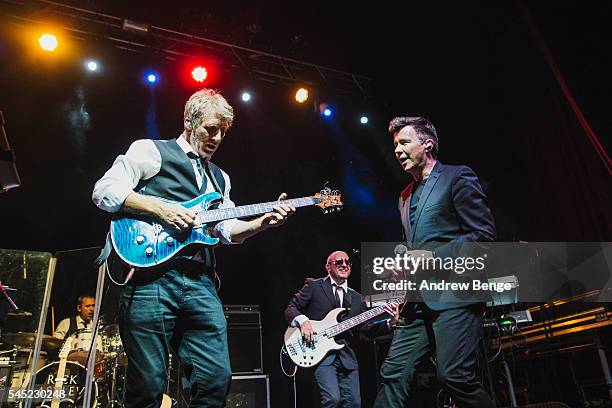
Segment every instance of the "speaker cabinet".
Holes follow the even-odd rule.
[[[232,376],[232,381],[229,394],[226,401],[226,408],[270,408],[270,402],[269,377],[266,375],[245,375],[243,376]]]
[[[227,305],[223,307],[228,324],[228,342],[230,358],[230,362],[233,374],[263,374],[262,335],[261,317],[258,305]]]

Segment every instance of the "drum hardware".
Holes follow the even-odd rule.
[[[28,318],[32,317],[32,313],[27,311],[20,310],[18,311],[8,312],[7,315],[8,318]]]
[[[122,407],[125,389],[125,367],[127,364],[127,359],[119,334],[119,329],[117,324],[110,324],[105,326],[100,330],[104,357],[102,361],[99,365],[97,380],[107,392],[107,401],[104,407]]]

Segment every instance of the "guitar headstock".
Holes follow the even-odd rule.
[[[60,359],[65,358],[67,358],[72,346],[72,343],[74,339],[73,337],[67,337],[59,352],[59,357]]]
[[[343,204],[341,200],[341,194],[339,190],[332,190],[326,187],[318,193],[313,196],[315,201],[315,205],[321,208],[326,214],[331,212],[338,211],[342,209]]]

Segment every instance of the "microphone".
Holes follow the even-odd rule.
[[[395,246],[394,251],[395,255],[399,255],[401,256],[407,253],[408,251],[407,245],[399,244]]]

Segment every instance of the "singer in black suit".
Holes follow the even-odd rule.
[[[397,117],[390,122],[389,131],[394,135],[395,155],[404,171],[412,175],[413,181],[401,194],[399,202],[402,223],[408,246],[428,257],[461,257],[469,243],[493,241],[495,237],[494,221],[485,201],[485,196],[474,172],[469,167],[444,165],[438,161],[438,138],[435,128],[427,119],[420,117]],[[420,291],[421,301],[407,304],[402,312],[406,325],[398,325],[387,357],[381,369],[381,385],[374,406],[378,408],[403,408],[414,393],[415,370],[433,354],[436,358],[437,378],[459,407],[494,407],[494,404],[475,374],[477,350],[481,338],[483,304],[481,299],[468,293],[434,292]],[[428,281],[458,278],[454,276],[441,277],[429,275],[419,277]]]
[[[355,316],[367,310],[360,293],[348,287],[347,280],[351,272],[351,262],[347,254],[341,251],[336,251],[329,255],[325,267],[329,274],[326,278],[314,279],[308,279],[300,291],[293,296],[285,311],[285,316],[289,324],[295,327],[299,326],[306,341],[312,341],[313,331],[310,320],[321,320],[332,310],[339,307],[347,308],[347,313],[340,319],[347,319]],[[354,352],[350,345],[350,338],[354,334],[350,331],[344,336],[339,336],[334,339],[340,344],[346,344],[342,349],[331,352],[318,364],[314,371],[315,378],[319,387],[321,396],[321,407],[334,407],[357,408],[361,406],[358,366],[357,360]],[[374,336],[385,334],[396,324],[399,317],[399,311],[397,306],[386,305],[385,309],[393,318],[363,324],[360,329],[365,335]]]

